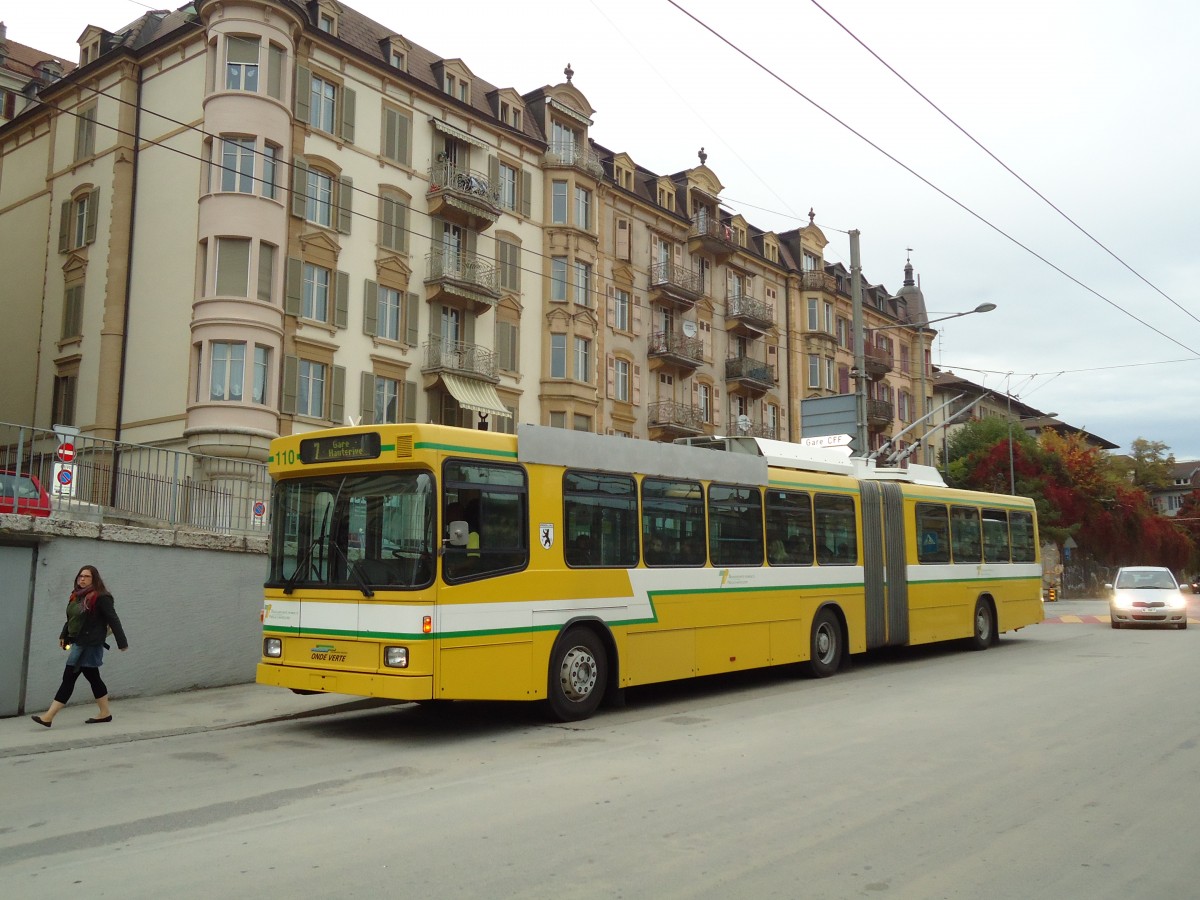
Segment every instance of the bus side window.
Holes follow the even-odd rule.
[[[849,496],[818,494],[814,497],[814,509],[816,529],[816,554],[818,565],[854,565],[858,559],[856,511],[853,498]]]
[[[951,510],[951,532],[953,559],[955,563],[978,563],[982,560],[979,511],[973,507],[954,506]]]
[[[813,562],[813,523],[811,498],[807,493],[787,491],[769,490],[766,494],[766,533],[768,548],[768,560],[771,565],[798,565],[811,566]]]
[[[997,509],[984,509],[982,513],[983,522],[984,562],[1010,562],[1010,555],[1008,521],[1007,513],[1003,510]]]
[[[949,563],[950,559],[949,523],[946,507],[942,505],[928,504],[916,504],[916,536],[918,543],[917,550],[918,562],[924,564]]]

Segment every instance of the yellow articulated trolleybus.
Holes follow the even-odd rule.
[[[270,470],[275,482],[258,682],[304,692],[331,692],[411,701],[478,700],[543,700],[554,719],[582,720],[627,687],[761,667],[798,664],[817,677],[835,674],[848,653],[958,639],[984,650],[1002,633],[1042,621],[1041,576],[1034,505],[1030,499],[949,489],[933,468],[887,469],[825,450],[748,437],[702,438],[672,445],[527,425],[510,435],[434,425],[405,424],[342,428],[278,438],[271,446]]]

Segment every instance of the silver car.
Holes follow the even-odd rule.
[[[1188,620],[1187,587],[1180,587],[1169,569],[1161,567],[1122,567],[1118,571],[1113,583],[1104,585],[1109,594],[1111,628],[1117,629],[1130,624],[1172,625],[1179,629],[1186,629]]]

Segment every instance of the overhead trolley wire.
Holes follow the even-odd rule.
[[[810,0],[814,5],[857,43],[974,144],[1075,228],[1135,276],[1199,324],[1200,318],[1164,292],[1083,227],[997,156],[886,61],[816,0]]]
[[[1143,326],[1195,356],[1200,358],[1200,353],[1139,317],[1069,273],[983,216],[915,170],[797,88],[780,75],[682,6],[675,0],[667,0],[668,3],[724,44],[796,95],[903,169],[940,195],[986,226],[1039,260],[1069,280]]]

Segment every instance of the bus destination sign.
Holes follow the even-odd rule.
[[[339,462],[379,458],[381,450],[381,442],[379,432],[363,432],[354,434],[304,439],[300,441],[300,460],[304,464]]]

